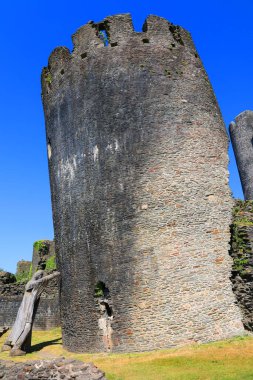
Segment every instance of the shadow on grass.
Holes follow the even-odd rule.
[[[62,344],[61,343],[57,343],[63,338],[58,338],[56,339],[55,339],[48,341],[43,342],[38,344],[32,345],[31,350],[30,348],[29,353],[31,353],[36,352],[41,350],[45,347],[52,345],[58,344]]]

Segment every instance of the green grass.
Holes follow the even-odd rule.
[[[33,352],[23,357],[18,357],[14,360],[21,361],[36,359],[47,359],[62,356],[88,362],[92,362],[105,372],[108,380],[207,380],[253,380],[253,337],[240,337],[225,341],[199,345],[186,346],[182,348],[156,351],[142,353],[122,354],[76,354],[68,352],[62,347],[61,340],[61,333],[60,328],[48,331],[34,331],[32,345]],[[10,360],[7,352],[0,353],[0,359]],[[4,342],[4,337],[0,337],[0,344]]]

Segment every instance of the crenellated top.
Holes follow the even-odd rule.
[[[196,50],[189,32],[179,26],[174,25],[163,18],[153,15],[148,16],[143,25],[142,32],[135,32],[133,26],[132,19],[130,14],[118,14],[120,15],[109,16],[100,22],[89,21],[88,23],[80,28],[73,34],[72,39],[74,47],[72,53],[65,47],[58,47],[52,52],[49,58],[48,67],[43,69],[42,76],[42,85],[47,87],[46,93],[50,92],[51,83],[53,79],[57,77],[57,82],[61,81],[61,75],[63,75],[72,59],[76,59],[84,62],[90,56],[95,56],[98,51],[101,52],[101,49],[114,49],[111,51],[115,52],[115,49],[129,45],[133,48],[161,46],[170,50],[177,49],[186,49],[191,53],[197,56]]]
[[[135,34],[133,26],[132,19],[130,14],[119,14],[121,15],[109,16],[104,20],[104,23],[110,44],[110,45],[114,45],[117,46],[117,45],[122,43]]]
[[[48,68],[50,72],[54,72],[54,71],[58,70],[58,68],[65,64],[65,63],[71,59],[71,55],[69,49],[65,47],[58,47],[54,49],[49,58],[48,63]]]
[[[100,24],[96,24],[92,21],[89,22],[89,23],[85,25],[80,28],[72,35],[72,39],[74,47],[73,54],[76,55],[81,54],[82,56],[82,53],[87,51],[88,50],[93,50],[97,48],[103,47],[104,45],[103,41],[101,37],[99,37],[99,33],[100,31],[98,25]]]

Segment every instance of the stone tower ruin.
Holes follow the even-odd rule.
[[[72,53],[65,47],[56,48],[50,56],[48,66],[42,73],[43,98],[46,126],[56,248],[61,275],[61,308],[64,346],[73,351],[134,351],[158,349],[191,342],[203,342],[230,337],[243,333],[240,311],[236,305],[229,278],[231,270],[231,259],[228,254],[229,244],[232,200],[228,184],[228,138],[212,88],[189,33],[160,17],[149,16],[144,24],[142,33],[134,32],[130,14],[111,16],[99,23],[90,22],[79,29],[73,36],[74,49]]]
[[[239,173],[240,177],[245,200],[253,200],[253,111],[248,110],[241,113],[235,118],[235,122],[232,122],[229,127],[232,145],[234,151]]]

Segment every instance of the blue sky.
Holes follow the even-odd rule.
[[[50,53],[56,46],[66,46],[72,49],[71,36],[77,28],[90,20],[99,21],[108,15],[128,12],[132,13],[135,29],[139,32],[147,15],[154,14],[164,17],[175,24],[179,24],[190,31],[208,74],[217,97],[226,125],[239,113],[246,109],[253,109],[252,91],[253,87],[253,26],[252,22],[253,8],[253,0],[227,1],[214,0],[207,2],[192,0],[171,1],[159,0],[133,1],[129,0],[83,1],[77,0],[67,1],[29,0],[18,1],[13,0],[8,2],[2,1],[0,7],[0,36],[1,48],[0,71],[0,118],[1,122],[0,159],[1,176],[0,199],[1,218],[0,239],[0,266],[15,273],[17,261],[22,259],[31,260],[33,241],[44,238],[53,239],[53,233],[45,139],[43,111],[41,102],[40,75],[42,67],[47,65],[47,60]],[[235,197],[242,197],[241,187],[234,159],[230,147],[230,183]]]

